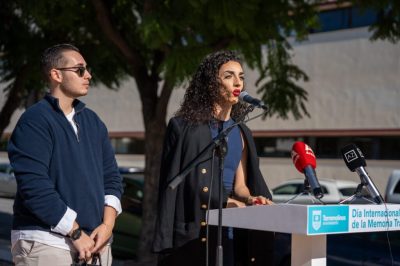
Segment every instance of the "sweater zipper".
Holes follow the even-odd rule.
[[[75,118],[78,113],[79,113],[83,110],[78,110],[80,111],[75,111],[75,114],[72,119],[74,122],[77,128],[76,137],[78,142],[80,142],[79,134],[80,132],[80,127],[78,122],[76,122]]]
[[[75,112],[75,114],[73,118],[72,117],[72,122],[75,123],[76,127],[77,127],[77,131],[75,133],[75,130],[72,124],[71,123],[63,113],[62,114],[64,118],[67,122],[69,125],[69,126],[71,129],[77,140],[77,142],[80,142],[79,137],[79,126],[77,122],[76,122],[74,118],[76,114]]]
[[[79,135],[80,129],[80,127],[78,123],[76,122],[75,117],[76,113],[73,118],[73,120],[77,128],[76,137],[79,144],[80,140]]]

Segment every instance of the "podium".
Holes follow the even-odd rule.
[[[291,262],[292,266],[304,265],[317,266],[326,265],[326,254],[327,234],[340,234],[366,232],[389,231],[395,231],[400,230],[400,204],[364,205],[309,205],[287,204],[273,204],[275,205],[253,206],[238,208],[227,208],[222,210],[222,225],[224,226],[275,232],[288,233],[292,234],[291,251],[292,249]],[[210,225],[218,225],[218,209],[208,211]]]

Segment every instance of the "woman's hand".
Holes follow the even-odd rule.
[[[271,200],[263,196],[249,196],[247,199],[246,205],[270,205],[274,204]]]
[[[228,198],[228,199],[227,203],[226,208],[244,207],[247,205],[245,203],[238,200],[232,199],[233,198]]]

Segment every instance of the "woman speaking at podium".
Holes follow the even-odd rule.
[[[239,102],[238,96],[244,88],[244,74],[241,61],[234,51],[220,51],[208,55],[200,65],[191,80],[179,110],[169,122],[164,142],[160,175],[160,186],[157,223],[153,249],[160,254],[159,265],[190,266],[205,265],[208,256],[210,266],[215,265],[217,231],[216,227],[210,227],[207,240],[207,226],[206,213],[208,209],[218,209],[219,178],[220,174],[218,154],[211,149],[200,163],[192,169],[179,185],[174,189],[169,188],[168,184],[217,137],[220,132],[233,124],[245,112],[246,104]],[[257,204],[272,204],[271,196],[260,170],[254,142],[249,128],[244,123],[233,127],[227,137],[227,153],[224,157],[223,180],[224,188],[223,207],[240,207]],[[273,233],[257,232],[223,227],[222,241],[224,266],[253,265],[271,265],[273,252]]]

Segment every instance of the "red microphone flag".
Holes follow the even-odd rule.
[[[292,159],[295,166],[299,172],[303,173],[306,166],[311,166],[314,170],[316,167],[316,158],[314,153],[310,147],[306,144],[304,142],[298,141],[293,144],[291,154]]]

